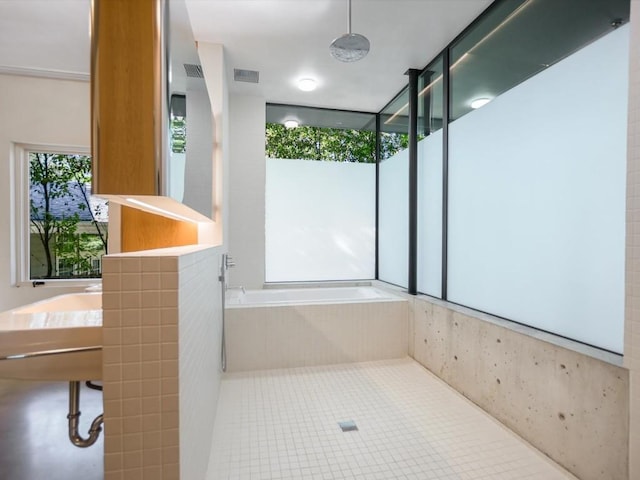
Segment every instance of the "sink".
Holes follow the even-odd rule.
[[[102,296],[100,292],[90,293],[82,293],[61,295],[47,299],[12,310],[12,312],[17,314],[30,313],[55,312],[65,312],[89,310],[102,310]]]
[[[54,381],[99,380],[102,374],[102,296],[100,292],[91,292],[62,295],[17,308],[0,314],[0,378]]]

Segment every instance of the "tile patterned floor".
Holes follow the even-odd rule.
[[[411,359],[367,363],[226,374],[222,383],[208,480],[279,480],[292,479],[330,480],[347,479],[370,480],[383,479],[458,480],[575,479]],[[355,420],[358,431],[342,432],[337,422]]]

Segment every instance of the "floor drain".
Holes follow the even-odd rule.
[[[339,422],[337,422],[343,432],[355,431],[359,430],[356,424],[353,420]]]

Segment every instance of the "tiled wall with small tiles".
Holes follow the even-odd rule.
[[[278,368],[297,367],[400,358],[408,356],[408,318],[407,301],[396,301],[252,307],[228,308],[226,312],[227,324],[226,330],[228,371],[232,372]]]
[[[625,366],[630,369],[630,422],[629,449],[630,453],[629,470],[629,479],[640,479],[640,0],[631,0],[630,69],[629,119],[628,132],[627,200],[626,259],[626,296],[625,319],[625,343],[624,352]]]
[[[180,317],[179,334],[180,448],[180,478],[184,480],[204,479],[207,472],[221,375],[220,361],[221,347],[221,318],[222,308],[220,284],[218,280],[219,262],[220,256],[217,249],[208,249],[180,258],[179,297],[178,295]]]
[[[221,312],[217,276],[218,248],[193,246],[106,256],[103,261],[103,369],[105,432],[105,480],[168,480],[203,478],[207,468],[219,378],[217,358]],[[198,428],[194,428],[190,410],[198,407],[205,402],[210,405],[209,411],[200,413]],[[206,381],[203,371],[210,370]],[[197,444],[204,445],[192,449]]]

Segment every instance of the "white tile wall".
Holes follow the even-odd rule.
[[[631,370],[630,381],[630,439],[629,443],[630,459],[629,469],[630,479],[640,478],[640,1],[634,0],[631,3],[631,32],[629,115],[628,145],[627,195],[626,280],[625,335],[625,365]]]
[[[228,367],[229,372],[365,361],[405,357],[408,353],[408,305],[405,300],[384,302],[300,305],[230,308],[226,310],[227,326],[226,330]]]
[[[180,478],[202,478],[207,467],[214,414],[206,412],[199,418],[198,428],[194,428],[190,410],[205,402],[212,406],[216,404],[218,382],[216,356],[216,332],[220,326],[221,303],[215,293],[217,286],[217,249],[212,247],[186,247],[182,248],[106,256],[103,261],[103,374],[105,417],[105,480],[176,480]],[[202,381],[202,368],[210,369],[208,381],[196,393],[193,386]],[[186,448],[187,442],[198,442],[205,445],[199,449]],[[187,425],[181,432],[181,421]]]
[[[180,258],[179,299],[180,322],[179,339],[180,463],[180,478],[184,480],[197,479],[204,479],[208,468],[210,452],[221,373],[220,365],[221,335],[221,289],[218,280],[219,258],[218,249],[208,249]],[[178,392],[165,392],[171,396]]]

